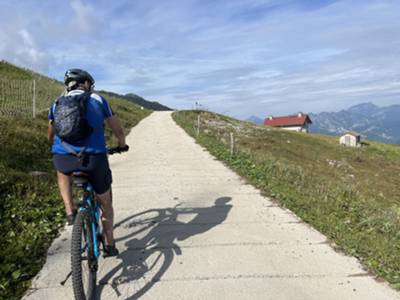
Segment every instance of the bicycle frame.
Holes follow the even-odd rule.
[[[84,192],[82,202],[79,208],[80,211],[84,210],[88,212],[91,218],[91,226],[93,237],[92,236],[93,242],[93,248],[96,259],[100,256],[100,251],[99,247],[98,234],[100,215],[100,204],[95,198],[94,190],[93,189],[89,182],[85,182],[82,187]]]
[[[79,206],[79,211],[84,210],[88,212],[91,219],[91,227],[93,235],[92,240],[93,238],[93,250],[96,261],[100,255],[99,241],[98,230],[99,232],[100,208],[100,203],[96,200],[93,188],[86,178],[82,181],[78,181],[75,185],[79,187],[82,187],[83,191],[82,203]],[[124,147],[116,147],[107,149],[108,155],[112,155],[116,153],[120,153],[128,151],[129,147],[127,145]]]
[[[96,295],[98,260],[100,256],[100,242],[105,249],[100,220],[100,213],[101,205],[96,196],[93,188],[88,180],[90,175],[82,171],[75,171],[73,174],[73,184],[79,188],[83,192],[80,203],[78,205],[78,212],[75,218],[72,234],[71,247],[71,266],[72,284],[74,295],[76,299],[93,299]],[[108,154],[120,153],[127,151],[129,146],[112,148],[107,150]]]

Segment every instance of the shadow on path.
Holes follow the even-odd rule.
[[[222,197],[215,200],[215,204],[211,207],[193,208],[179,208],[179,204],[173,208],[159,209],[151,209],[128,217],[115,225],[115,228],[122,227],[121,231],[126,232],[125,236],[116,239],[117,242],[125,241],[126,250],[120,253],[118,257],[122,261],[99,280],[98,299],[102,296],[106,299],[109,295],[102,295],[105,284],[110,284],[115,293],[113,297],[122,296],[121,289],[126,299],[137,299],[145,294],[157,282],[161,279],[172,263],[175,255],[181,255],[182,251],[177,242],[184,240],[207,231],[221,223],[226,219],[232,205],[228,204],[230,197]],[[178,221],[182,219],[191,219],[187,222]]]

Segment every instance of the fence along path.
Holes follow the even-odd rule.
[[[55,98],[62,93],[63,89],[61,85],[55,84],[50,80],[46,80],[39,77],[38,79],[0,79],[0,116],[16,116],[35,117],[36,114],[47,110],[50,105]]]

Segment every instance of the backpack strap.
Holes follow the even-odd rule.
[[[73,149],[70,145],[62,140],[61,141],[61,142],[64,147],[65,148],[73,154],[73,155],[77,156],[78,160],[81,161],[83,157],[84,152],[86,148],[86,146],[82,147],[82,149],[78,152]]]

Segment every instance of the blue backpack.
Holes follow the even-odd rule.
[[[59,136],[61,140],[73,145],[80,146],[84,146],[86,138],[93,132],[93,128],[90,126],[86,117],[86,112],[87,102],[91,95],[91,93],[82,93],[82,94],[70,96],[61,96],[56,100],[54,112],[53,127],[57,136]]]

